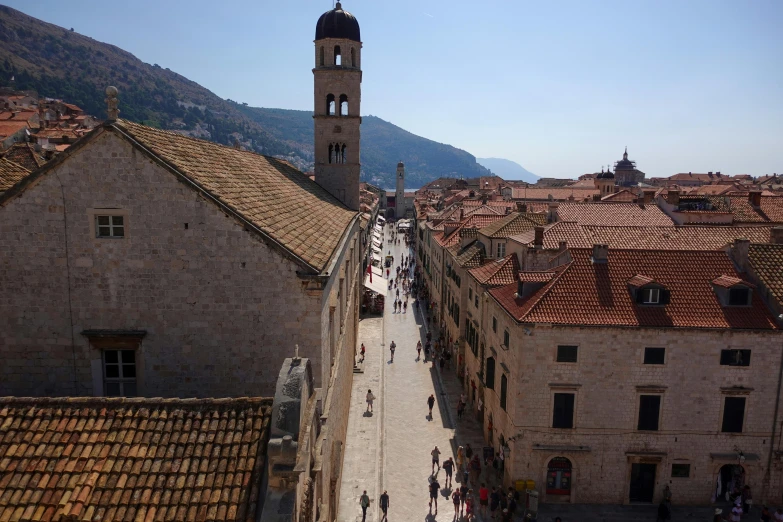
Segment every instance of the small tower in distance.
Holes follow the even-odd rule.
[[[403,162],[399,162],[397,166],[396,181],[395,204],[395,218],[400,219],[405,218],[406,211],[404,197],[405,167]]]
[[[355,17],[343,9],[338,1],[334,9],[323,14],[318,20],[315,35],[314,99],[315,163],[314,167],[315,181],[352,210],[359,210],[360,146],[361,58],[361,45],[359,24]]]
[[[600,195],[602,198],[610,194],[614,193],[615,183],[615,177],[611,171],[607,166],[607,171],[605,172],[602,170],[600,174],[595,177],[594,181],[596,188],[600,191]]]

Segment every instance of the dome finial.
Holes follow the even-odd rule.
[[[627,160],[628,155],[627,150],[627,146],[625,146],[625,151],[623,155],[623,159],[626,160]]]
[[[342,10],[341,3],[342,2],[337,1],[334,9],[337,10]]]

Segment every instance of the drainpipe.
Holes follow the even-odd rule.
[[[768,490],[771,480],[771,467],[774,449],[774,441],[776,434],[776,429],[778,422],[778,418],[780,402],[781,386],[783,379],[783,357],[782,355],[779,365],[779,370],[777,390],[774,413],[773,416],[772,437],[768,457],[766,474],[764,482],[764,491],[762,497],[763,501],[766,502]]]

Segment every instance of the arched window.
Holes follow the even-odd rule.
[[[335,115],[335,109],[336,111],[335,102],[335,96],[332,94],[328,94],[327,96],[326,103],[326,111],[327,115]]]
[[[340,107],[339,115],[342,116],[347,116],[348,114],[348,100],[347,95],[343,94],[339,97]]]
[[[572,484],[572,465],[569,459],[562,457],[555,457],[549,461],[548,465],[546,489],[547,495],[570,495]]]
[[[332,164],[334,148],[332,144],[330,144],[329,147],[329,151],[328,162]]]
[[[350,66],[353,67],[357,67],[357,64],[355,54],[355,50],[352,46],[351,51],[351,61]]]
[[[341,152],[341,159],[340,163],[346,163],[346,146],[344,145],[342,145]]]
[[[334,64],[337,66],[341,66],[341,51],[339,46],[335,46],[334,51]]]
[[[320,66],[324,66],[325,62],[325,50],[323,46],[321,46],[320,49],[320,57],[319,64]]]

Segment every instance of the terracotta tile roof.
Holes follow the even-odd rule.
[[[762,195],[760,199],[760,206],[757,208],[752,206],[748,200],[748,196],[736,196],[730,195],[725,197],[729,201],[730,209],[734,216],[734,223],[757,223],[761,222],[774,223],[783,223],[783,197],[777,196],[766,196]]]
[[[608,195],[601,198],[601,201],[618,202],[624,202],[631,203],[635,202],[639,198],[636,194],[626,189],[624,189],[617,192]]]
[[[505,285],[516,281],[519,268],[519,264],[516,254],[509,254],[503,258],[491,261],[479,267],[469,270],[470,274],[474,277],[479,284],[492,287]]]
[[[628,285],[636,287],[641,287],[649,284],[654,282],[654,279],[640,274],[635,275],[627,281]]]
[[[558,249],[561,241],[565,241],[569,248],[591,247],[593,243],[588,238],[583,227],[574,222],[564,221],[560,221],[545,226],[543,248],[549,250]],[[534,244],[535,234],[534,229],[510,237],[509,239],[518,243],[531,246]]]
[[[55,139],[59,139],[65,136],[69,138],[74,140],[82,136],[78,133],[71,129],[49,128],[40,131],[35,134],[36,137],[41,137]]]
[[[494,215],[506,215],[503,207],[496,205],[489,205],[469,206],[465,205],[464,216],[468,217],[475,214]]]
[[[454,255],[455,261],[461,267],[469,269],[478,267],[482,264],[484,257],[484,250],[475,242],[463,249],[458,246],[450,247],[449,251]]]
[[[546,216],[542,214],[532,213],[521,213],[513,212],[502,218],[480,229],[480,233],[491,238],[507,238],[521,233],[534,228],[536,226],[546,224]]]
[[[131,136],[154,154],[238,213],[319,272],[325,267],[356,214],[344,206],[324,189],[287,163],[274,158],[236,149],[125,121],[120,119],[114,125]]]
[[[739,278],[727,275],[721,275],[712,281],[712,285],[719,286],[725,288],[730,288],[740,284],[747,286],[753,287],[755,286]]]
[[[251,398],[219,399],[39,398],[7,398],[0,398],[0,520],[41,521],[121,521],[197,521],[256,521],[258,514],[258,496],[263,474],[272,400]]]
[[[34,145],[29,143],[16,143],[3,154],[3,157],[27,169],[32,172],[47,162],[47,160],[39,153],[34,150]]]
[[[29,170],[15,163],[4,158],[0,158],[0,192],[6,191],[25,177],[30,174]]]
[[[572,221],[584,225],[642,226],[650,227],[657,226],[673,226],[673,221],[655,204],[641,206],[637,204],[625,203],[576,203],[566,202],[560,204],[558,208],[559,219],[563,221]]]
[[[4,137],[3,138],[11,136],[25,129],[29,129],[28,122],[24,121],[4,121],[0,123],[0,137]]]
[[[463,234],[466,229],[480,229],[504,218],[504,215],[492,214],[474,214],[467,218],[462,220],[454,230],[450,234],[446,235],[445,233],[435,236],[435,240],[442,246],[447,247],[458,245]],[[440,224],[445,227],[446,222]],[[453,221],[448,224],[454,224]]]
[[[779,304],[783,305],[783,245],[777,244],[749,244],[748,260],[759,281]]]
[[[516,200],[543,200],[568,201],[572,196],[574,201],[580,202],[587,201],[592,201],[594,195],[600,194],[600,190],[593,188],[573,188],[569,187],[545,188],[529,187],[527,188],[516,188],[512,189],[512,198]]]
[[[536,272],[526,271],[524,272],[519,272],[518,276],[518,280],[524,282],[530,282],[545,283],[550,281],[556,274],[555,272]]]
[[[574,249],[570,251],[572,261],[563,267],[561,272],[538,291],[522,299],[515,298],[516,284],[490,289],[489,294],[519,322],[603,326],[758,329],[776,329],[774,319],[755,291],[749,307],[723,307],[710,282],[722,275],[740,277],[727,253],[722,252],[700,251],[613,250],[609,248],[607,264],[595,264],[591,262],[592,249]],[[670,292],[670,303],[665,305],[647,306],[636,304],[626,282],[640,272],[653,279]]]
[[[667,178],[672,181],[691,181],[695,180],[707,183],[717,180],[728,178],[730,177],[719,173],[678,173]]]

